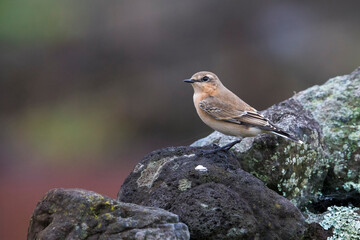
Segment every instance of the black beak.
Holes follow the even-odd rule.
[[[184,82],[189,83],[193,83],[196,82],[192,79],[185,79]]]

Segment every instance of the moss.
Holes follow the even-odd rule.
[[[267,183],[269,178],[267,175],[263,175],[257,171],[251,171],[250,173],[254,175],[255,177],[259,178],[262,182]]]
[[[56,204],[52,204],[50,207],[51,213],[56,213],[58,211],[57,206]]]

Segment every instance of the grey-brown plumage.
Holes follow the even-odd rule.
[[[203,122],[212,128],[227,135],[244,137],[255,136],[261,133],[272,133],[301,144],[303,142],[276,126],[269,120],[262,115],[255,109],[246,103],[225,87],[214,73],[202,71],[195,74],[189,79],[183,81],[191,83],[194,89],[194,96],[193,96],[195,107],[199,116]]]

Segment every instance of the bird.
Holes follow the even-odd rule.
[[[268,133],[277,135],[299,144],[303,144],[303,142],[277,126],[248,104],[224,86],[216,74],[208,71],[201,71],[196,73],[189,79],[185,79],[184,82],[191,84],[194,90],[193,100],[197,113],[202,121],[211,128],[226,135],[241,137],[253,137],[263,133]],[[220,150],[228,150],[236,144],[241,142],[241,138],[218,149]]]

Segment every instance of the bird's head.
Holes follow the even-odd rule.
[[[222,86],[222,84],[219,79],[214,73],[205,71],[195,73],[190,79],[185,79],[184,82],[189,83],[193,86],[195,93],[206,93],[210,94],[217,90],[218,88]]]

